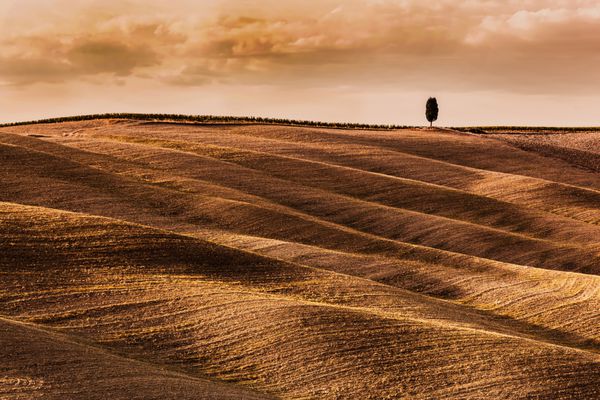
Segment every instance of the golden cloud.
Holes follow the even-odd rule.
[[[63,82],[98,75],[120,78],[133,76],[162,81],[173,85],[196,86],[219,82],[283,85],[391,85],[402,88],[440,87],[448,90],[497,89],[532,92],[585,91],[600,83],[600,74],[595,67],[599,57],[600,9],[596,1],[580,0],[468,1],[360,0],[310,2],[294,0],[285,2],[269,0],[250,2],[239,0],[206,2],[202,8],[195,2],[174,0],[168,7],[160,1],[98,2],[88,1],[46,16],[46,23],[32,29],[14,28],[27,25],[27,17],[36,22],[35,0],[27,0],[31,13],[15,12],[10,32],[5,31],[0,42],[0,80],[21,85],[43,82]]]

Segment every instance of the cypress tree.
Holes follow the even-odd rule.
[[[430,127],[432,127],[434,120],[435,122],[438,118],[439,110],[438,104],[436,98],[429,98],[426,105],[426,117],[427,119],[430,123]]]

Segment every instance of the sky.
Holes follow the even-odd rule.
[[[0,0],[0,122],[7,122],[61,116],[113,112],[133,112],[257,116],[332,121],[413,125],[426,125],[424,110],[427,97],[436,96],[440,105],[440,126],[516,125],[600,126],[600,0],[275,0]]]

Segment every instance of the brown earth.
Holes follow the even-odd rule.
[[[530,138],[470,135],[447,130],[363,131],[251,125],[193,125],[114,120],[0,127],[0,398],[99,399],[161,398],[238,399],[594,399],[600,396],[600,174],[571,158],[571,150],[584,151],[581,139],[566,135],[552,139],[552,146],[563,149],[559,155],[521,144]]]
[[[548,156],[562,159],[573,165],[577,166],[597,172],[600,172],[600,132],[597,131],[565,133],[557,132],[541,134],[536,134],[520,132],[505,132],[499,131],[491,136],[505,141],[525,150],[534,151]]]

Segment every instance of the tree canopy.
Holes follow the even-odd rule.
[[[434,121],[438,120],[439,109],[437,101],[437,99],[433,97],[432,97],[428,99],[426,106],[426,117],[429,122],[430,122],[430,126],[432,126]]]

